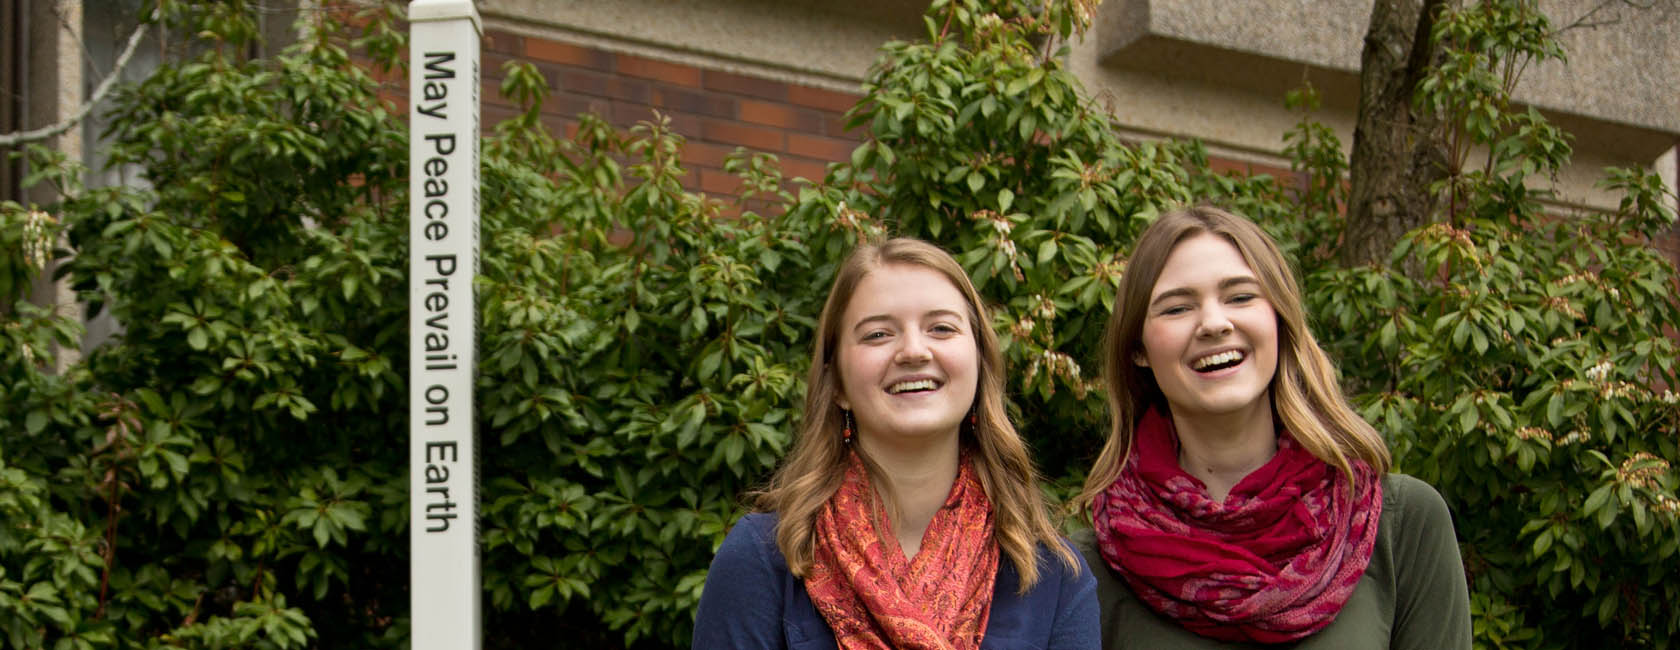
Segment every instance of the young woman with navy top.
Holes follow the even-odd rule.
[[[961,267],[947,253],[926,242],[903,238],[860,246],[840,267],[818,323],[801,428],[789,457],[753,502],[758,512],[746,516],[728,533],[710,568],[692,636],[694,648],[986,648],[1087,649],[1099,646],[1095,582],[1086,565],[1052,526],[1026,447],[1006,416],[1001,352],[981,300]]]

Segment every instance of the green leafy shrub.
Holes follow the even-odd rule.
[[[1158,211],[1189,200],[1214,200],[1262,220],[1300,264],[1319,329],[1370,419],[1390,435],[1400,467],[1438,485],[1453,507],[1472,579],[1479,643],[1485,647],[1662,646],[1674,637],[1676,594],[1662,579],[1674,566],[1676,429],[1675,346],[1660,328],[1678,321],[1673,271],[1643,243],[1670,221],[1650,174],[1617,171],[1610,183],[1629,198],[1614,215],[1547,216],[1525,177],[1555,170],[1569,154],[1562,132],[1509,104],[1509,57],[1553,54],[1523,3],[1481,3],[1442,22],[1454,52],[1424,95],[1464,133],[1442,223],[1410,234],[1387,267],[1336,268],[1346,166],[1333,133],[1309,120],[1285,136],[1303,184],[1212,174],[1198,144],[1127,142],[1064,66],[1065,45],[1088,27],[1094,2],[936,0],[926,12],[927,41],[886,45],[850,121],[868,138],[819,183],[788,183],[769,156],[738,151],[727,165],[742,178],[742,197],[731,205],[681,190],[680,140],[658,116],[625,133],[585,116],[575,137],[557,138],[540,127],[543,78],[527,65],[507,67],[502,92],[525,108],[484,143],[479,395],[482,542],[487,647],[546,645],[558,634],[595,647],[684,645],[711,552],[742,509],[737,499],[772,469],[795,425],[812,324],[835,264],[857,238],[887,231],[929,238],[956,252],[990,302],[1011,368],[1015,414],[1047,475],[1076,486],[1103,434],[1097,346],[1133,236]],[[84,188],[75,166],[37,149],[37,180],[55,184],[66,199],[50,207],[0,205],[0,415],[0,633],[13,648],[395,647],[407,638],[406,265],[406,131],[328,25],[275,59],[245,59],[255,26],[242,4],[163,4],[155,18],[202,39],[190,56],[117,96],[109,142],[114,160],[140,166],[151,189]],[[54,345],[77,345],[77,325],[20,300],[43,254],[70,254],[67,273],[92,309],[111,311],[125,331],[62,372],[52,372]],[[354,46],[392,67],[406,47],[390,6],[375,11]],[[1493,153],[1479,168],[1467,162],[1473,143]],[[65,230],[66,251],[42,248]]]
[[[1454,130],[1456,168],[1442,189],[1448,198],[1441,222],[1413,231],[1396,247],[1390,266],[1319,270],[1308,277],[1306,292],[1349,381],[1369,391],[1358,398],[1366,417],[1389,435],[1398,468],[1436,485],[1453,508],[1472,586],[1478,648],[1669,647],[1680,634],[1680,588],[1667,579],[1680,561],[1680,504],[1671,463],[1680,459],[1680,405],[1670,387],[1680,386],[1676,342],[1668,328],[1680,321],[1674,269],[1649,243],[1673,224],[1661,182],[1648,170],[1610,170],[1603,186],[1624,196],[1615,212],[1561,216],[1549,214],[1528,182],[1532,176],[1557,172],[1570,155],[1569,137],[1531,109],[1517,110],[1510,99],[1516,72],[1535,59],[1561,56],[1544,16],[1527,2],[1487,2],[1446,13],[1436,30],[1449,55],[1422,85],[1419,100],[1448,116]]]
[[[1192,169],[1205,168],[1205,158],[1194,144],[1148,143],[1131,146],[1117,138],[1115,119],[1088,96],[1065,64],[1066,42],[1083,34],[1091,22],[1094,2],[984,2],[935,0],[923,16],[928,41],[887,43],[864,86],[865,98],[850,112],[850,124],[868,135],[849,161],[831,168],[824,184],[801,191],[793,214],[842,213],[862,229],[923,237],[954,251],[991,307],[1009,366],[1017,425],[1032,441],[1041,469],[1073,487],[1105,431],[1097,350],[1132,238],[1164,207],[1191,200]],[[849,242],[835,241],[826,254],[836,257]]]
[[[6,429],[0,436],[0,629],[12,647],[391,647],[407,636],[406,360],[406,134],[366,71],[351,64],[341,37],[325,27],[275,59],[244,59],[255,15],[237,4],[163,6],[155,18],[203,39],[198,54],[170,64],[114,99],[111,159],[141,168],[150,189],[85,188],[75,167],[38,149],[33,162],[66,198],[48,213],[6,205],[7,245],[4,375]],[[747,214],[722,220],[723,205],[680,189],[679,140],[657,121],[622,134],[588,118],[576,139],[558,141],[535,126],[540,76],[515,67],[506,90],[532,106],[485,145],[481,316],[482,522],[490,647],[522,647],[551,640],[557,628],[588,644],[684,639],[711,550],[740,509],[735,498],[770,468],[784,445],[815,300],[809,288],[822,264],[801,242],[820,242],[827,227]],[[69,276],[92,309],[112,312],[124,331],[63,374],[49,373],[53,343],[76,346],[79,329],[20,300],[59,226],[70,234]],[[764,156],[731,161],[758,199],[781,200],[779,172]],[[378,54],[403,51],[388,8],[374,17],[361,46]]]

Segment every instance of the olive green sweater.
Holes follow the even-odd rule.
[[[1367,649],[1434,650],[1470,649],[1472,640],[1468,590],[1447,504],[1431,486],[1407,475],[1391,474],[1384,479],[1383,508],[1373,556],[1355,590],[1334,621],[1315,634],[1293,644],[1275,646],[1223,642],[1196,635],[1157,613],[1135,598],[1127,583],[1100,556],[1092,530],[1080,531],[1071,537],[1096,575],[1104,649],[1193,650],[1225,648],[1291,647],[1306,650],[1363,650]]]

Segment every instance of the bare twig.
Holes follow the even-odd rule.
[[[1649,0],[1642,2],[1635,0],[1603,0],[1595,6],[1567,25],[1557,30],[1554,34],[1559,34],[1578,28],[1590,29],[1620,23],[1622,18],[1619,12],[1608,17],[1595,19],[1594,16],[1613,5],[1619,4],[1642,10],[1647,10],[1655,7],[1659,0]]]
[[[43,140],[54,137],[69,130],[79,124],[111,90],[132,58],[139,44],[143,40],[148,24],[142,22],[134,31],[129,38],[111,73],[104,78],[89,99],[83,103],[74,115],[55,124],[33,130],[0,134],[0,147],[6,147]]]

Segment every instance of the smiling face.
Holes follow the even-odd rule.
[[[1204,232],[1184,239],[1173,248],[1152,288],[1141,332],[1141,349],[1132,362],[1149,369],[1176,418],[1249,413],[1257,416],[1270,407],[1269,392],[1278,361],[1278,318],[1254,273],[1236,247],[1222,237]]]
[[[839,405],[853,412],[860,440],[898,438],[930,438],[946,435],[955,436],[975,399],[978,379],[979,354],[969,305],[955,285],[940,272],[922,266],[887,264],[868,273],[857,286],[840,321],[836,354],[840,386]]]

